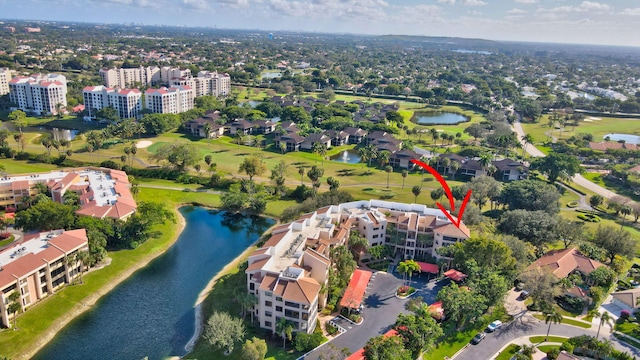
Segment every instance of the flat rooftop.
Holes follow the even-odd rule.
[[[65,230],[55,230],[39,234],[34,238],[13,245],[0,251],[0,267],[4,266],[28,254],[37,254],[45,250],[49,247],[49,240],[62,234]]]

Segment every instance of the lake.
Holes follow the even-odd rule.
[[[219,271],[252,244],[275,222],[271,219],[238,215],[220,211],[190,206],[179,209],[186,221],[186,226],[176,243],[164,253],[102,298],[93,309],[76,318],[66,327],[44,348],[33,358],[50,360],[91,359],[126,359],[139,360],[146,356],[153,360],[173,356],[180,356],[186,353],[184,347],[193,335],[195,328],[195,317],[194,304],[200,292]],[[100,271],[110,271],[108,267]]]
[[[451,125],[469,121],[471,120],[467,117],[457,113],[445,112],[434,112],[422,113],[416,112],[411,120],[414,122],[421,125]]]
[[[54,128],[50,131],[52,131],[52,135],[55,140],[66,140],[70,141],[74,139],[78,134],[79,132],[80,131],[76,130],[63,129]]]
[[[345,150],[343,151],[330,157],[331,161],[332,161],[351,164],[359,163],[361,159],[361,158],[357,151],[355,150]]]
[[[623,140],[627,143],[638,144],[640,144],[640,136],[628,134],[622,134],[613,133],[609,134],[605,134],[602,139],[606,139],[608,137],[610,141],[618,141]]]

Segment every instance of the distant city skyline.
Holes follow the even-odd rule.
[[[377,34],[396,34],[477,38],[496,40],[634,46],[640,48],[640,40],[635,29],[640,28],[640,4],[625,0],[592,1],[578,0],[21,0],[0,0],[3,17],[30,20],[106,23],[133,23],[147,25],[163,25],[241,29],[257,29],[276,32],[280,30],[334,33]]]

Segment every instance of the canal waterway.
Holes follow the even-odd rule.
[[[194,304],[200,292],[219,271],[253,243],[275,222],[271,219],[238,215],[216,210],[190,206],[179,209],[186,221],[186,226],[174,245],[164,253],[101,299],[92,310],[85,313],[70,323],[44,348],[33,358],[50,360],[63,359],[106,359],[139,360],[147,356],[152,360],[185,354],[185,346],[195,331],[195,317]],[[110,271],[108,267],[100,271]]]

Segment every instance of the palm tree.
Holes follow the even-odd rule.
[[[523,161],[525,159],[526,151],[527,148],[529,144],[533,144],[533,138],[531,134],[527,134],[521,138],[524,145],[523,148],[523,152],[522,157]]]
[[[205,123],[203,126],[203,128],[205,135],[209,142],[209,146],[211,144],[211,140],[210,142],[211,137],[212,127],[210,123],[206,122]]]
[[[314,142],[312,145],[312,152],[317,155],[321,156],[322,160],[322,164],[324,164],[324,158],[327,152],[325,145],[319,142]]]
[[[547,334],[545,340],[548,340],[551,326],[552,322],[557,324],[562,322],[563,318],[561,314],[554,309],[551,309],[551,310],[544,313],[545,317],[545,324],[549,324]]]
[[[409,259],[411,260],[406,260],[402,262],[400,262],[400,265],[404,263],[406,268],[406,273],[408,274],[409,278],[409,286],[410,286],[412,275],[415,271],[416,272],[420,271],[420,267],[415,260]]]
[[[405,184],[405,180],[408,175],[408,171],[405,169],[404,168],[401,172],[402,180],[402,189],[404,189]]]
[[[301,177],[301,185],[305,184],[303,182],[305,171],[304,167],[300,166],[298,168],[298,173]]]
[[[377,148],[373,145],[368,145],[366,148],[366,150],[368,154],[368,167],[371,167],[371,161],[378,156],[378,152]]]
[[[387,165],[389,161],[391,153],[389,151],[383,150],[377,154],[376,158],[380,164],[383,167]]]
[[[283,348],[284,350],[286,346],[286,342],[287,338],[290,342],[292,338],[293,329],[293,325],[292,322],[283,317],[282,317],[278,319],[276,326],[276,332],[280,334],[280,335],[283,339]]]
[[[84,271],[88,264],[90,259],[90,256],[88,251],[80,251],[76,253],[75,258],[76,256],[76,261],[80,262],[80,275],[79,279],[81,284],[83,284],[83,281],[82,276],[84,272]]]
[[[15,330],[17,329],[16,320],[17,317],[16,314],[20,309],[21,311],[21,305],[19,300],[20,296],[17,290],[7,297],[10,302],[10,305],[8,306],[7,311],[13,314],[13,318],[14,324],[13,329]]]
[[[386,166],[385,167],[385,172],[387,172],[387,188],[389,188],[389,185],[390,175],[393,170],[393,167],[389,165],[388,165]]]
[[[414,195],[414,203],[417,202],[417,197],[420,195],[421,191],[421,187],[420,185],[416,185],[412,187],[412,192]]]
[[[607,311],[603,311],[602,313],[596,312],[592,315],[595,316],[593,317],[600,318],[599,326],[597,331],[596,340],[599,338],[599,335],[602,325],[605,324],[609,325],[611,332],[613,329],[613,319]]]
[[[403,261],[398,264],[397,269],[398,273],[402,274],[403,276],[402,286],[405,286],[406,276],[409,270],[409,265],[405,262]]]
[[[460,163],[456,161],[452,161],[450,165],[449,165],[451,177],[452,181],[455,177],[455,175],[459,169],[461,165]]]
[[[367,148],[366,147],[362,147],[358,149],[358,154],[359,154],[362,165],[363,169],[364,167],[364,165],[368,162],[369,158],[369,152]]]

